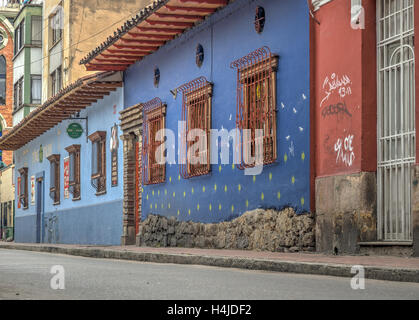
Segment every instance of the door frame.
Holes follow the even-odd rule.
[[[35,193],[36,213],[37,225],[39,222],[39,235],[38,232],[38,225],[36,233],[37,231],[36,237],[38,242],[38,235],[39,237],[39,243],[43,243],[44,242],[45,230],[45,216],[44,218],[45,212],[45,172],[43,171],[35,175]],[[38,217],[38,197],[40,193],[41,195],[41,206],[40,211],[39,213],[40,217]],[[39,186],[39,182],[41,182],[41,186]]]

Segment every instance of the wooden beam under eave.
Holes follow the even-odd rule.
[[[126,65],[122,66],[114,65],[111,64],[107,65],[102,64],[98,64],[88,63],[90,64],[86,64],[86,70],[89,71],[124,71],[128,68],[127,67]]]
[[[193,20],[193,22],[199,21],[203,19],[206,16],[198,15],[187,14],[169,13],[163,13],[155,12],[153,15],[161,19],[166,19],[185,20]],[[189,21],[182,21],[185,22],[191,22]]]
[[[156,27],[151,27],[140,25],[142,26],[137,26],[136,28],[143,32],[151,32],[155,33],[164,34],[176,35],[180,33],[184,32],[184,29],[182,28]]]
[[[152,26],[161,26],[168,27],[170,26],[184,28],[189,28],[193,26],[194,26],[195,23],[193,22],[186,22],[172,21],[154,20],[147,19],[146,22]]]
[[[179,11],[193,13],[197,13],[210,14],[214,12],[215,10],[215,8],[198,7],[188,6],[180,6],[168,5],[163,6],[168,9],[170,11]]]
[[[128,36],[129,35],[135,38],[144,38],[144,40],[151,40],[151,39],[167,41],[172,40],[174,39],[175,35],[167,35],[153,34],[149,34],[133,32],[128,32]]]

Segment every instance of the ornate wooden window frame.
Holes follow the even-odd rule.
[[[54,186],[50,186],[50,196],[52,200],[53,198],[54,203],[52,204],[57,205],[61,204],[60,203],[60,160],[61,156],[58,154],[54,154],[52,155],[51,155],[47,158],[50,163],[50,173],[51,175],[53,169],[54,171]]]
[[[81,192],[80,173],[81,169],[80,162],[80,152],[81,146],[77,144],[74,144],[64,149],[69,153],[70,161],[70,174],[69,189],[73,196],[73,201],[76,201],[81,199]],[[72,175],[71,169],[71,165],[72,157],[74,162],[73,167],[74,172]],[[73,174],[73,179],[71,179],[71,178]]]
[[[206,146],[200,146],[201,157],[206,160],[202,163],[192,164],[188,156],[188,153],[192,145],[196,143],[196,141],[189,141],[182,139],[182,156],[185,156],[185,161],[182,161],[179,168],[181,176],[186,179],[189,178],[208,174],[211,170],[210,154],[211,136],[210,132],[211,128],[211,117],[213,84],[207,81],[205,77],[199,77],[180,87],[179,90],[183,92],[182,115],[182,121],[186,122],[186,128],[185,137],[187,138],[190,131],[194,129],[200,129],[206,132]]]
[[[24,167],[18,170],[21,178],[20,184],[21,182],[20,189],[20,193],[18,196],[18,201],[22,204],[22,208],[25,210],[28,209],[29,202],[28,201],[28,168]]]
[[[102,195],[106,193],[106,131],[97,131],[88,137],[92,144],[92,167],[91,182],[92,186],[96,189],[96,196]],[[93,172],[93,161],[97,161],[97,172]],[[97,143],[97,149],[96,156],[93,152],[93,144]]]
[[[264,133],[263,138],[263,164],[267,165],[275,162],[277,158],[277,75],[279,56],[273,55],[268,47],[262,47],[244,57],[233,62],[230,67],[237,69],[237,106],[236,125],[241,133],[240,145],[242,158],[239,167],[241,169],[254,167],[256,163],[250,164],[245,163],[244,155],[248,153],[247,146],[243,140],[243,133],[245,129],[251,129],[250,156],[255,157],[256,144],[255,129],[263,129]]]
[[[161,102],[160,98],[156,98],[143,105],[143,117],[144,121],[143,136],[142,160],[143,172],[143,184],[147,185],[164,183],[166,174],[166,164],[159,164],[156,159],[155,154],[156,149],[163,143],[161,142],[155,142],[155,133],[162,129],[164,129],[166,124],[166,112],[167,106]]]

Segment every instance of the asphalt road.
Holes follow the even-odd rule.
[[[163,264],[145,263],[116,260],[98,259],[43,253],[0,249],[0,299],[177,299],[183,300],[206,299],[344,299],[419,299],[419,284],[366,280],[365,290],[352,290],[350,284],[350,278],[342,278],[322,276],[276,273],[198,266]],[[58,265],[64,268],[64,289],[55,290],[51,288],[51,279],[55,276],[51,273],[51,268]]]

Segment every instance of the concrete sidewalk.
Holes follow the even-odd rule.
[[[323,275],[345,277],[352,277],[351,267],[355,265],[361,265],[365,267],[365,277],[371,279],[393,281],[414,282],[419,283],[419,258],[408,258],[388,256],[333,256],[314,253],[281,253],[250,251],[184,248],[156,248],[129,246],[124,247],[118,246],[57,245],[51,244],[30,244],[4,243],[0,242],[0,249],[24,250],[72,255],[86,257],[131,260],[145,262],[162,263],[188,264],[256,270]]]

